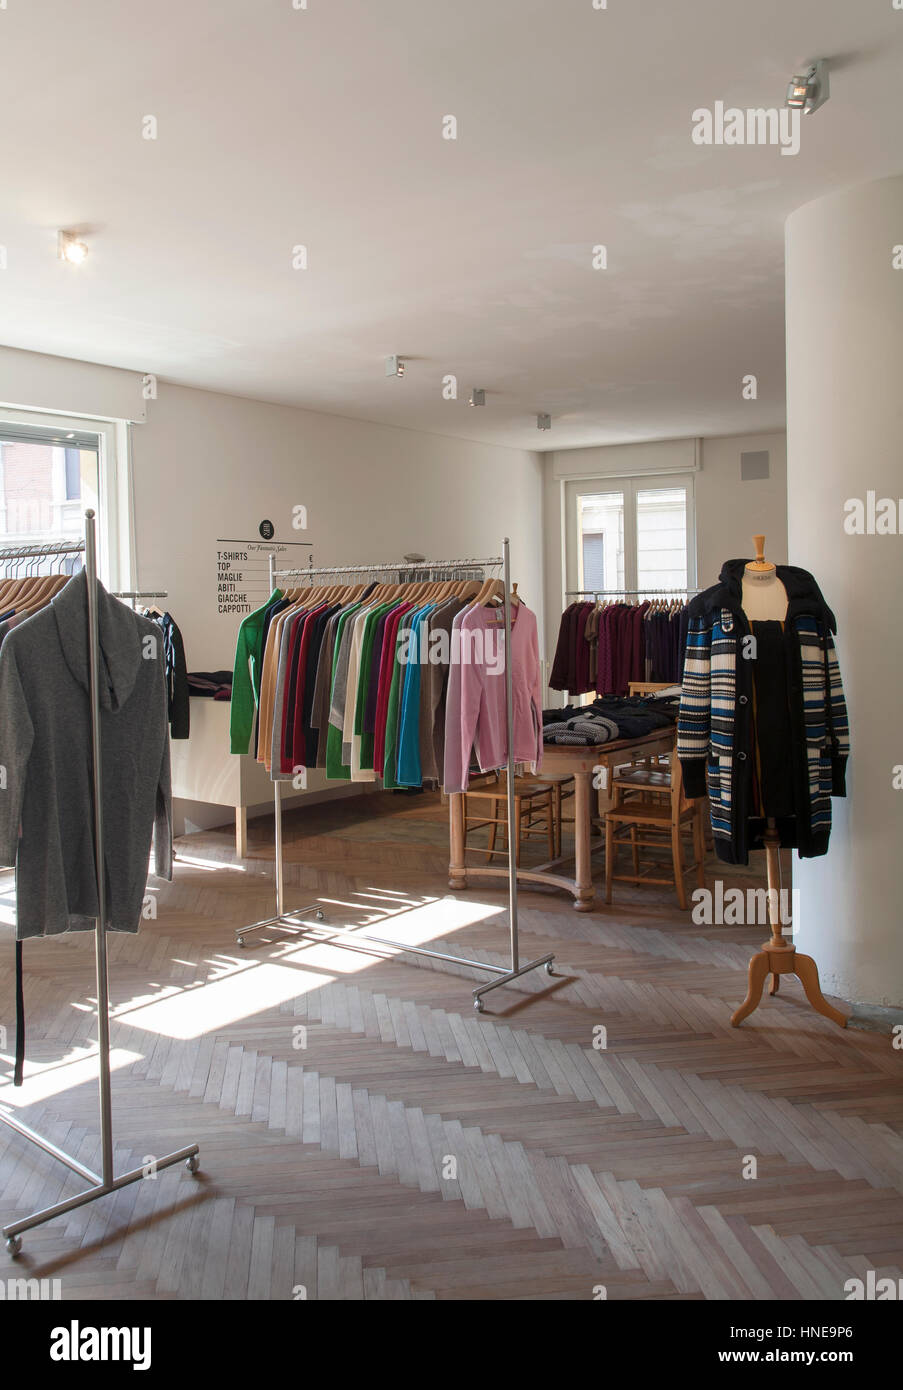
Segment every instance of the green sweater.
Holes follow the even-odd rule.
[[[283,598],[282,591],[276,588],[263,606],[246,617],[240,625],[237,641],[234,668],[230,716],[231,753],[236,754],[248,754],[255,710],[259,702],[262,658],[261,641],[266,614],[271,606]]]

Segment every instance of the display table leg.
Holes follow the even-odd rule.
[[[592,778],[592,772],[576,771],[575,776],[575,909],[579,912],[590,912],[594,905],[594,889],[592,879],[591,840]]]
[[[465,867],[465,830],[464,813],[465,799],[462,793],[454,793],[449,796],[450,837],[449,886],[454,891],[467,889],[467,877]]]

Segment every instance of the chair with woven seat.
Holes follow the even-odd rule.
[[[604,815],[606,856],[606,903],[612,902],[612,883],[617,882],[674,884],[680,908],[688,908],[685,875],[696,872],[699,887],[705,887],[703,805],[701,800],[690,801],[685,797],[679,760],[675,752],[671,757],[670,774],[641,768],[613,781],[613,805]],[[669,877],[658,877],[640,870],[640,849],[666,849],[670,846],[673,874]],[[615,873],[617,856],[621,847],[630,847],[632,854],[633,874]],[[688,831],[691,837],[694,859],[685,866],[683,858],[683,837]]]
[[[520,863],[522,845],[526,839],[542,837],[546,840],[550,859],[554,859],[560,831],[556,826],[556,791],[553,783],[538,781],[532,778],[514,778],[515,837],[515,864]],[[507,779],[501,777],[493,784],[468,790],[464,795],[464,827],[465,849],[468,834],[489,826],[488,848],[484,851],[488,860],[497,855],[507,855]],[[471,813],[471,802],[489,802],[488,814]],[[495,848],[499,826],[503,831],[503,848]]]

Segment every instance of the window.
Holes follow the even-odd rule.
[[[624,493],[619,492],[595,493],[578,497],[578,519],[580,542],[579,588],[591,589],[623,586],[624,562]]]
[[[583,530],[583,573],[585,586],[592,588],[604,586],[605,578],[605,532],[594,532]]]
[[[98,568],[102,580],[113,588],[132,588],[129,559],[132,550],[128,483],[121,487],[117,459],[125,453],[126,429],[111,422],[67,418],[0,408],[0,546],[25,546],[82,540],[85,532],[85,510],[90,507],[97,515]],[[29,561],[29,572],[36,573],[79,568],[82,562],[78,556],[63,561],[58,557]]]
[[[571,481],[566,484],[567,517],[567,590],[623,592],[686,588],[695,584],[695,544],[692,476],[677,475],[618,480]]]
[[[80,498],[81,494],[81,479],[82,451],[74,448],[66,448],[65,453],[66,483],[66,495],[68,501]]]
[[[686,588],[688,581],[687,517],[687,493],[684,487],[669,488],[638,488],[636,496],[637,552],[637,588]]]

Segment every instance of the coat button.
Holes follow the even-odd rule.
[[[745,706],[748,702],[748,697],[744,695],[739,695],[739,704]]]
[[[744,761],[748,758],[746,752],[740,751],[737,756],[739,761]]]

